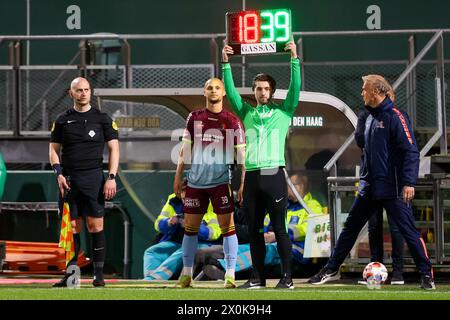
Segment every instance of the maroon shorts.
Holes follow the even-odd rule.
[[[194,188],[187,186],[184,202],[183,211],[184,213],[193,214],[206,214],[210,200],[213,207],[213,210],[217,215],[230,213],[234,211],[234,205],[232,192],[229,184],[224,184],[210,188]]]

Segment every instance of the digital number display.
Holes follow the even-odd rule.
[[[228,44],[233,47],[235,54],[262,54],[269,53],[284,52],[284,46],[291,38],[292,34],[291,13],[290,9],[275,9],[271,10],[255,10],[226,13],[226,33]]]

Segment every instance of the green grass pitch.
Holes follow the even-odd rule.
[[[280,290],[272,288],[276,285],[276,280],[269,280],[266,289],[251,290],[229,289],[222,289],[222,282],[210,281],[194,282],[194,288],[184,289],[175,288],[175,281],[158,282],[130,281],[125,280],[107,284],[106,288],[94,288],[88,283],[83,283],[79,289],[53,288],[48,283],[16,284],[0,284],[0,300],[69,300],[73,299],[80,300],[450,300],[450,284],[437,284],[437,290],[427,291],[420,289],[418,283],[410,283],[400,286],[383,285],[380,290],[369,290],[365,285],[357,285],[354,281],[342,283],[331,283],[319,286],[306,284],[304,280],[296,279],[294,290]]]

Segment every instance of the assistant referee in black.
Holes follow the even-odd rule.
[[[80,233],[82,226],[82,218],[85,218],[87,229],[91,236],[92,252],[94,271],[93,287],[104,286],[103,269],[105,258],[104,209],[105,200],[112,199],[116,193],[116,186],[115,177],[118,171],[119,159],[119,153],[118,130],[117,126],[108,115],[90,105],[91,91],[89,82],[85,78],[79,77],[71,82],[69,94],[74,103],[73,107],[58,116],[52,127],[49,154],[50,163],[57,177],[58,187],[61,196],[67,192],[67,199],[70,207],[71,223],[74,235],[75,251],[75,257],[70,261],[68,266],[77,264],[77,259],[80,246]],[[106,142],[109,153],[109,176],[105,179],[102,168],[104,147]],[[71,274],[66,274],[63,279],[53,285],[55,287],[68,287],[67,280]]]

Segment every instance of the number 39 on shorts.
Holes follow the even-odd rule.
[[[228,202],[228,197],[226,196],[221,196],[222,205],[228,204],[229,200]]]

